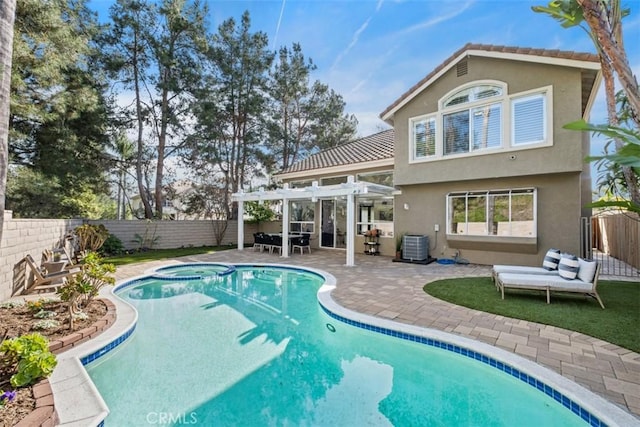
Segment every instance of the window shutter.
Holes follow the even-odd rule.
[[[518,99],[513,100],[513,145],[541,142],[546,139],[545,131],[546,127],[545,106],[545,99],[543,95],[535,95],[535,96]]]

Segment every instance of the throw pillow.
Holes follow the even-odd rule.
[[[578,279],[588,283],[593,283],[594,278],[597,267],[597,262],[592,260],[586,260],[579,257],[579,268],[577,276]]]
[[[561,256],[560,250],[552,248],[548,250],[544,258],[543,263],[543,268],[550,270],[557,270],[558,266]]]
[[[578,273],[579,267],[579,263],[578,258],[574,255],[563,253],[560,260],[558,268],[559,275],[566,279],[572,280],[576,278]]]

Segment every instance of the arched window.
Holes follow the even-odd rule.
[[[454,89],[439,99],[438,110],[409,118],[409,161],[414,162],[438,160],[448,156],[459,156],[489,154],[503,150],[526,149],[552,144],[552,87],[548,86],[517,93],[510,94],[506,83],[492,80],[485,80],[472,82]]]
[[[448,155],[502,147],[503,139],[503,106],[506,90],[501,86],[493,84],[478,84],[457,91],[441,100],[443,125],[443,154]]]

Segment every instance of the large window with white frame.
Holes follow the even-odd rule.
[[[512,122],[512,130],[511,143],[515,146],[520,146],[526,144],[531,144],[544,143],[547,138],[547,130],[546,103],[547,101],[545,93],[535,93],[528,95],[519,97],[515,97],[511,100]]]
[[[393,206],[393,197],[383,197],[381,198],[364,198],[357,201],[358,210],[357,225],[357,234],[364,234],[369,230],[374,228],[379,230],[381,237],[394,237]]]
[[[528,145],[550,144],[550,133],[551,113],[550,109],[552,90],[550,86],[523,93],[509,95],[505,83],[494,81],[475,82],[457,89],[444,96],[439,103],[439,110],[435,113],[409,119],[410,161],[431,160],[454,155],[469,155],[498,150],[523,148]]]
[[[290,201],[290,231],[293,233],[303,233],[314,234],[315,230],[315,203],[308,200],[297,200],[295,201]]]
[[[436,152],[436,116],[424,116],[418,118],[412,119],[410,128],[412,134],[410,139],[413,145],[412,154],[413,159],[422,159],[435,156]]]
[[[537,193],[535,188],[526,188],[524,189],[490,190],[486,191],[455,192],[447,194],[447,234],[452,235],[487,236],[532,237],[536,237],[537,233]]]

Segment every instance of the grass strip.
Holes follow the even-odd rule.
[[[214,246],[190,247],[170,249],[158,249],[136,252],[105,258],[105,262],[113,263],[118,266],[141,262],[158,260],[186,256],[213,253],[225,250],[236,248],[234,244],[233,246],[222,246],[218,247]]]
[[[458,278],[441,280],[425,285],[424,291],[430,295],[454,304],[486,312],[558,327],[586,334],[640,353],[640,282],[610,281],[602,280],[598,282],[598,292],[606,308],[602,310],[596,300],[579,294],[561,293],[551,293],[551,303],[547,305],[544,291],[520,290],[506,289],[504,301],[490,278],[478,277],[476,278]]]

